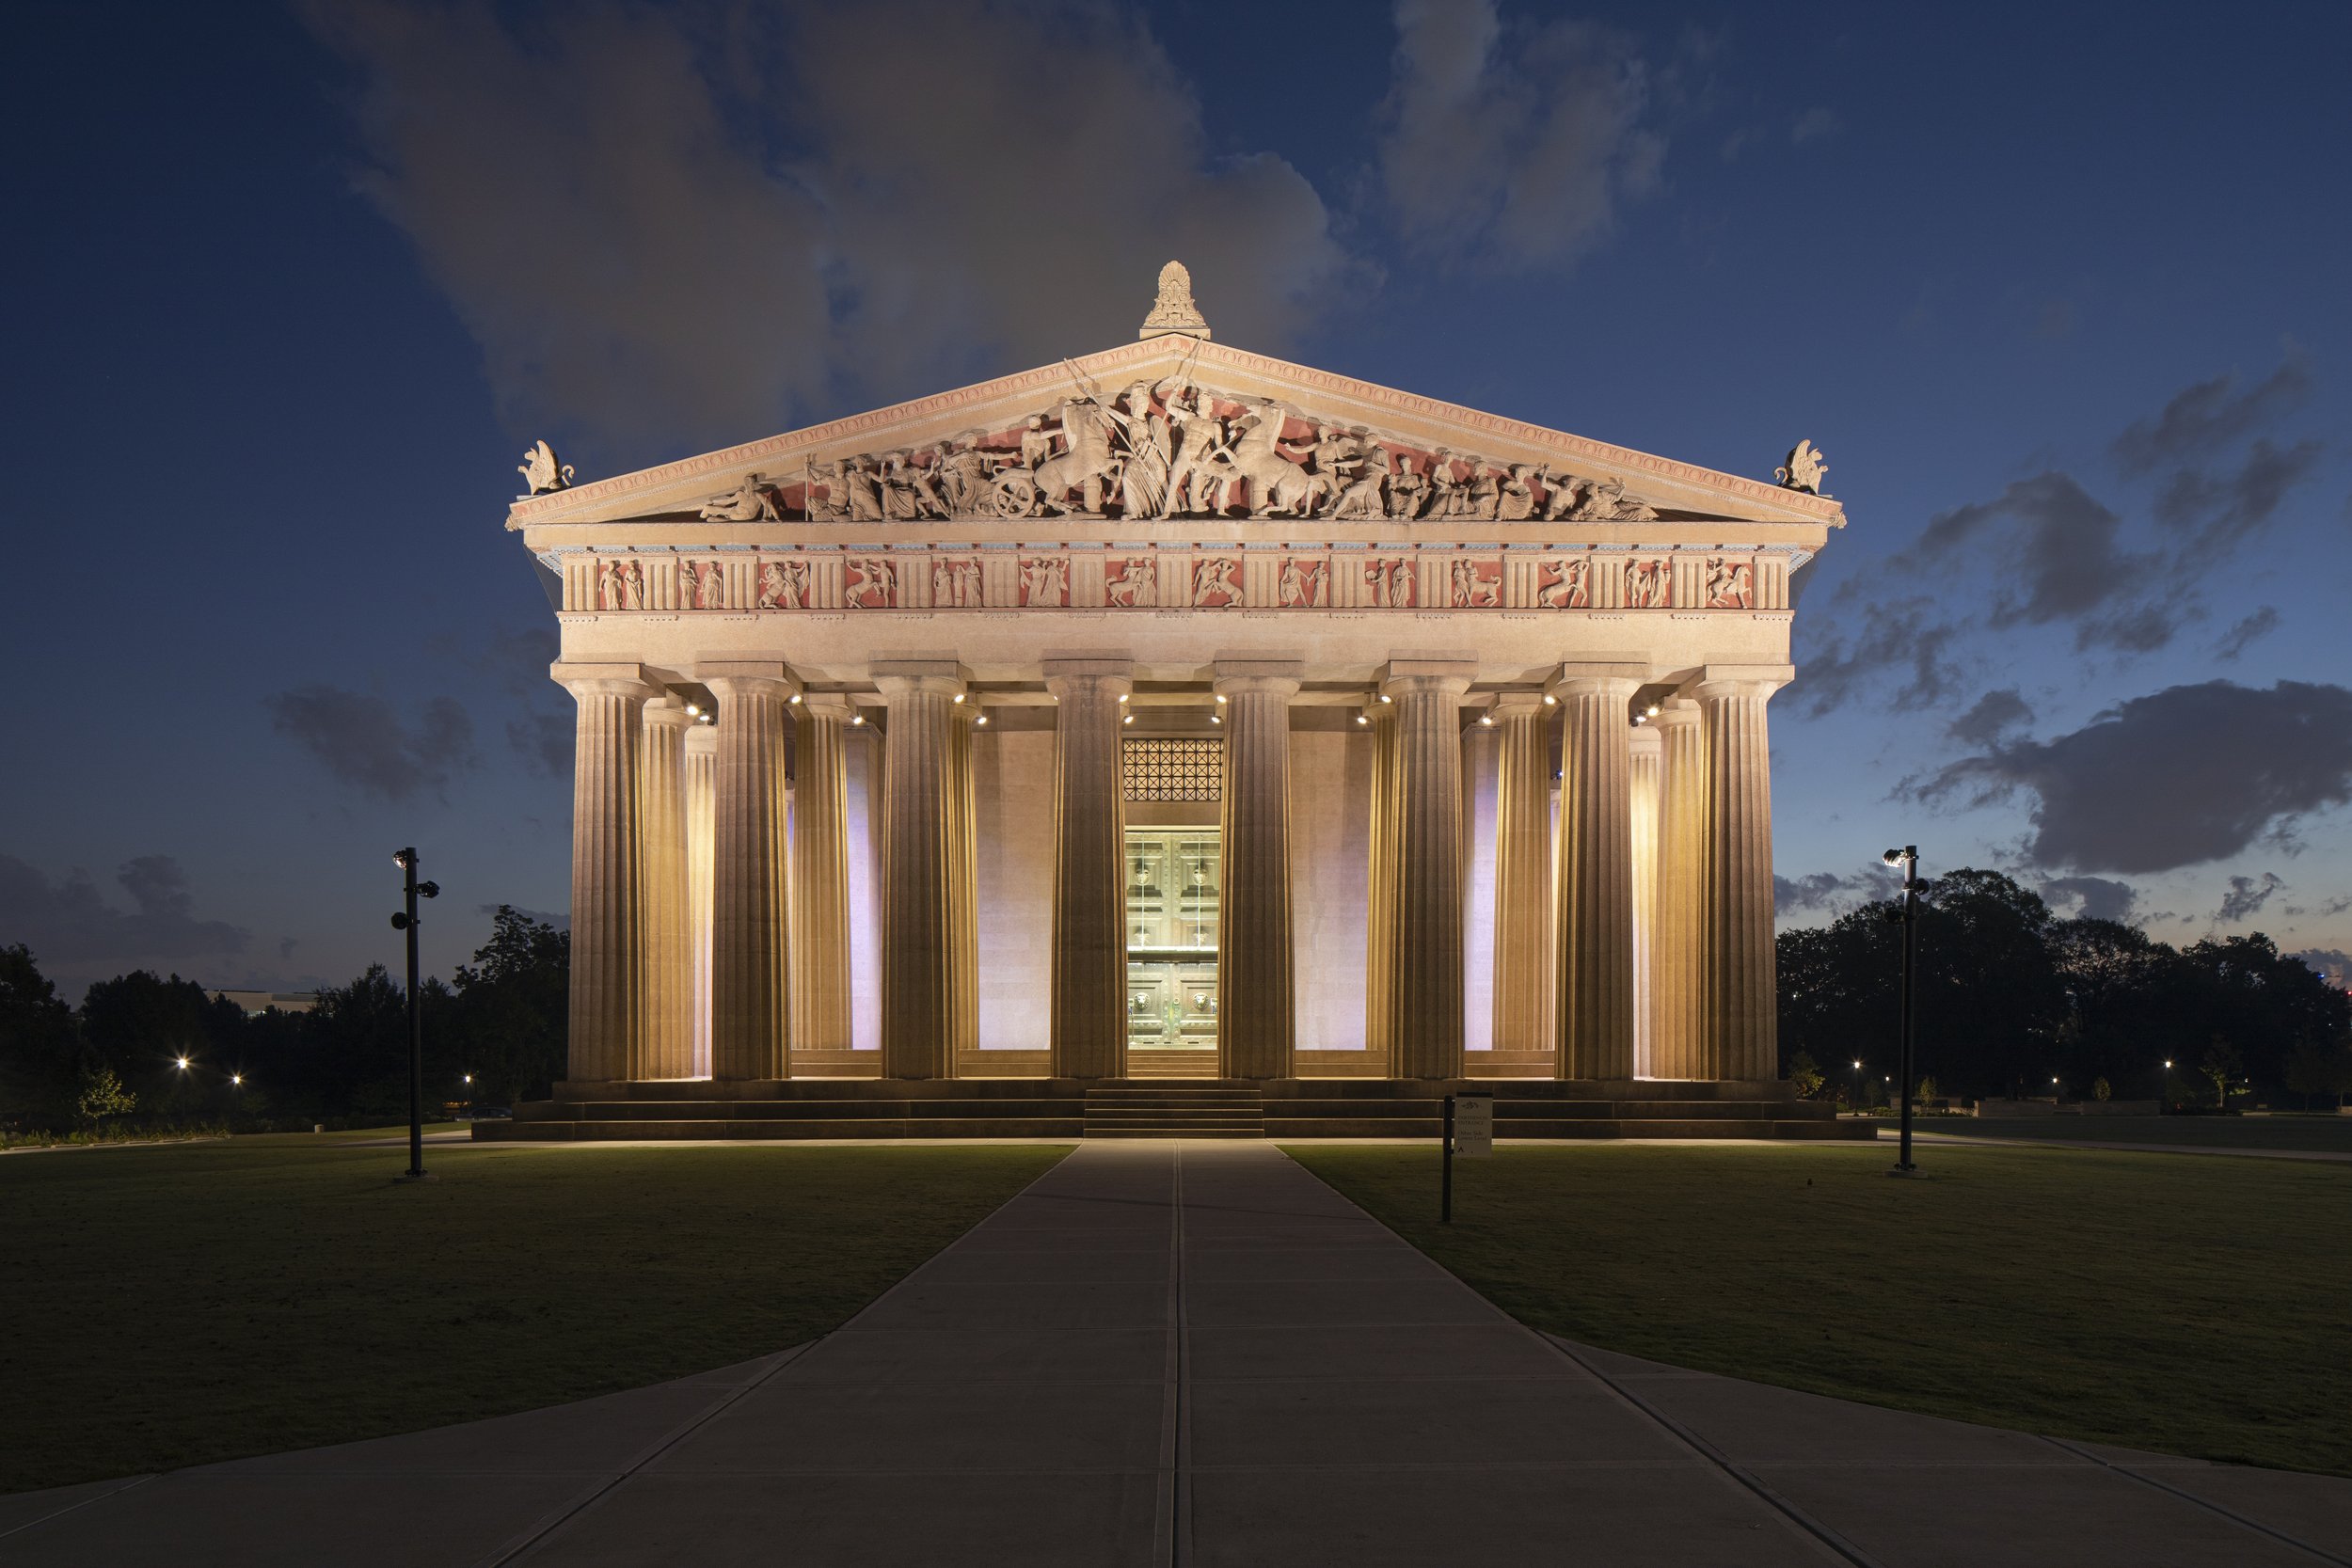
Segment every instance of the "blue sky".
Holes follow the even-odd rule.
[[[892,1],[854,8],[390,5],[20,9],[8,59],[6,503],[17,590],[0,627],[24,705],[0,791],[0,942],[25,940],[69,986],[141,962],[223,983],[333,983],[394,952],[392,848],[415,842],[448,892],[425,930],[428,964],[444,971],[479,942],[496,902],[557,911],[566,903],[568,701],[543,679],[552,621],[523,551],[500,529],[522,444],[548,434],[586,476],[618,471],[1126,340],[1167,255],[1183,256],[1220,341],[1728,470],[1763,476],[1800,435],[1822,444],[1851,524],[1801,578],[1798,684],[1773,704],[1778,856],[1789,919],[1820,919],[1867,891],[1877,848],[1918,841],[1930,865],[2000,864],[2074,909],[2123,910],[2165,941],[2264,929],[2290,949],[2352,949],[2352,712],[2339,565],[2352,541],[2352,289],[2344,8],[1480,7],[955,6]]]

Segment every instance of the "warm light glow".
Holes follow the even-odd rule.
[[[1548,693],[1543,697],[1544,705],[1547,706],[1556,705],[1556,696]]]
[[[1389,704],[1392,703],[1392,697],[1389,694],[1384,692],[1379,695],[1380,702],[1384,704]]]
[[[1862,1062],[1857,1059],[1852,1063],[1854,1069],[1859,1070],[1862,1067]]]
[[[800,705],[803,700],[803,694],[796,691],[789,694],[787,698],[787,705]]]
[[[462,1081],[469,1085],[472,1081],[472,1074],[467,1073],[462,1076]]]
[[[2164,1068],[2169,1070],[2173,1067],[2172,1060],[2167,1059],[2163,1064]]]
[[[1122,716],[1122,723],[1131,724],[1134,722],[1134,715],[1130,713]]]
[[[1130,694],[1123,692],[1118,695],[1117,702],[1121,705],[1127,704],[1130,700]]]
[[[984,712],[977,713],[975,721],[977,726],[984,727],[990,722],[988,715]]]
[[[953,703],[957,705],[962,705],[965,701],[965,693],[959,692],[955,694],[952,699]]]
[[[1646,723],[1647,715],[1636,715],[1631,722],[1638,727]]]
[[[1481,726],[1491,727],[1494,721],[1491,714],[1482,714],[1478,721]]]
[[[1220,693],[1216,695],[1216,702],[1219,705],[1225,705],[1228,701],[1228,697],[1224,694]]]
[[[183,1055],[176,1058],[177,1068],[182,1070],[186,1070],[190,1066],[190,1059]]]
[[[866,721],[862,713],[858,713],[852,715],[851,723],[854,725],[863,725]]]
[[[1213,713],[1211,717],[1212,722],[1221,724],[1222,720],[1220,715]]]
[[[1356,722],[1361,725],[1368,725],[1370,721],[1369,716],[1359,712],[1356,717]]]
[[[693,704],[688,704],[685,710],[691,717],[699,717],[701,711],[698,705]]]
[[[241,1073],[232,1073],[230,1079],[232,1086],[241,1086],[243,1080]]]
[[[1646,710],[1646,716],[1651,717],[1657,717],[1661,711],[1660,705],[1653,704],[1648,706]]]

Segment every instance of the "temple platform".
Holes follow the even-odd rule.
[[[703,1080],[558,1084],[553,1100],[519,1104],[512,1120],[473,1124],[475,1141],[558,1141],[977,1138],[1437,1138],[1448,1093],[1493,1094],[1498,1138],[1871,1140],[1875,1123],[1839,1120],[1831,1105],[1799,1099],[1789,1085],[1767,1082],[1336,1079],[1231,1080],[995,1078],[917,1080],[810,1078],[722,1083]]]

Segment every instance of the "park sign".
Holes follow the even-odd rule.
[[[1466,1093],[1456,1096],[1454,1122],[1454,1148],[1455,1153],[1465,1157],[1492,1155],[1495,1098],[1489,1094]]]

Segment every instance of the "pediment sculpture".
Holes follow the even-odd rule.
[[[538,495],[568,488],[573,482],[575,470],[572,466],[561,464],[551,445],[546,439],[540,439],[525,451],[523,463],[516,469],[526,480],[528,494]]]
[[[739,487],[710,498],[699,513],[707,520],[848,523],[1057,516],[1152,519],[1250,517],[1347,520],[1649,521],[1659,512],[1614,475],[1586,475],[1533,464],[1507,464],[1309,416],[1275,399],[1227,393],[1195,384],[1181,372],[1117,390],[1080,387],[1052,406],[998,430],[975,429],[926,446],[822,459],[804,457],[799,476],[745,475]]]
[[[1775,469],[1775,481],[1785,488],[1810,494],[1820,494],[1828,465],[1824,455],[1809,439],[1802,439],[1791,451],[1782,466]]]

